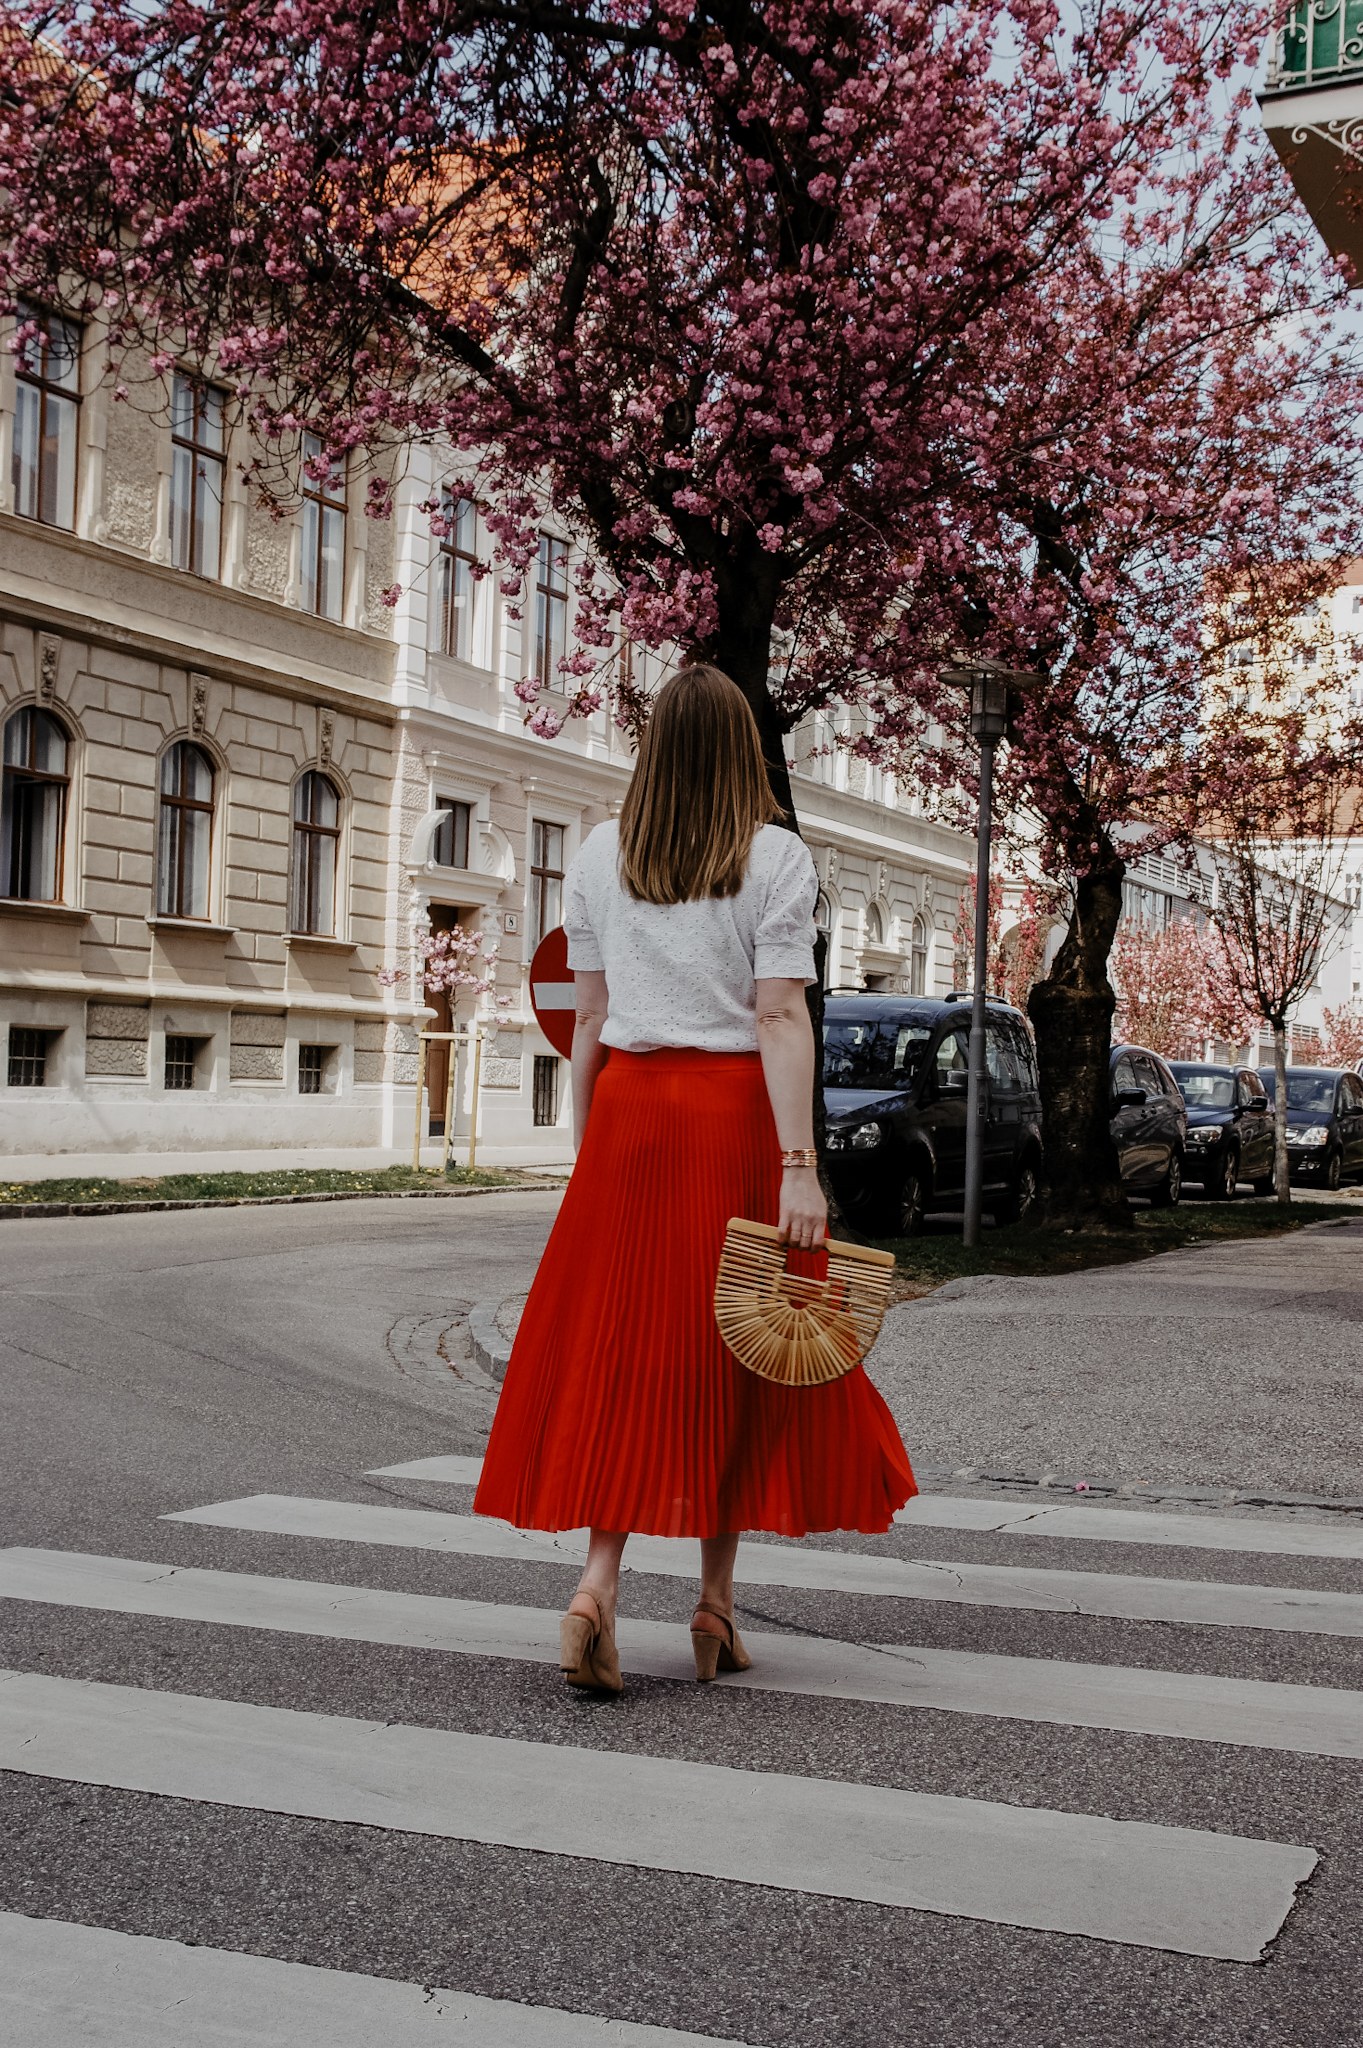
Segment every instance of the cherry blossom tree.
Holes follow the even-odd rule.
[[[1359,1070],[1363,1057],[1363,1006],[1356,997],[1336,1008],[1323,1008],[1323,1030],[1318,1052],[1319,1062],[1322,1066]]]
[[[1241,1000],[1222,939],[1215,929],[1200,930],[1194,918],[1183,918],[1158,929],[1131,919],[1119,927],[1110,959],[1117,997],[1114,1026],[1118,1038],[1143,1045],[1167,1058],[1200,1059],[1207,1038],[1222,1039],[1234,1047],[1246,1042],[1257,1029],[1257,1017]]]
[[[423,962],[421,979],[426,994],[446,993],[456,997],[459,990],[468,990],[478,997],[494,991],[500,941],[488,938],[480,931],[466,933],[460,925],[420,938],[417,949]],[[380,969],[376,979],[386,987],[408,979],[408,971],[400,968]],[[509,995],[495,998],[501,1008],[513,1002]]]
[[[1072,891],[1070,927],[1048,977],[1030,993],[1046,1102],[1050,1208],[1078,1223],[1122,1210],[1107,1131],[1108,955],[1121,906],[1116,821],[1157,818],[1198,721],[1210,617],[1250,563],[1319,589],[1360,537],[1358,371],[1329,322],[1346,295],[1236,84],[1268,33],[1269,12],[1199,0],[1082,0],[1062,18],[1051,0],[597,0],[569,9],[540,0],[377,0],[363,11],[336,0],[60,0],[34,8],[5,0],[10,21],[48,41],[16,68],[0,125],[0,279],[8,291],[97,312],[118,389],[187,359],[230,381],[262,449],[250,482],[265,495],[295,490],[298,434],[306,423],[332,462],[425,434],[453,445],[462,489],[489,505],[490,572],[517,604],[548,508],[583,538],[562,693],[522,683],[529,723],[544,738],[604,704],[630,729],[648,712],[613,651],[618,634],[718,660],[754,706],[776,795],[791,805],[785,734],[824,703],[860,707],[860,749],[936,792],[942,811],[968,821],[973,769],[959,703],[937,678],[948,654],[998,657],[1047,681],[1012,717],[999,794],[1039,826],[1045,867]],[[390,487],[375,474],[369,510],[384,515]]]

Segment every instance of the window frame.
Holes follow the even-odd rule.
[[[920,912],[913,920],[910,937],[910,993],[915,996],[925,996],[927,991],[930,938],[927,921]]]
[[[535,654],[533,674],[543,688],[562,692],[565,679],[556,662],[566,658],[569,596],[568,571],[569,543],[541,529],[536,564]],[[561,606],[561,634],[556,657],[553,630],[554,606]],[[556,563],[560,554],[563,558],[561,568]],[[562,588],[554,581],[561,576]]]
[[[447,525],[447,532],[439,536],[440,591],[441,614],[440,651],[451,658],[472,662],[474,595],[476,584],[478,509],[476,501],[465,497],[456,498],[448,486],[442,493],[442,519]],[[460,524],[467,517],[469,546],[461,545]]]
[[[212,917],[213,841],[216,816],[217,769],[210,753],[199,743],[183,737],[173,742],[162,755],[157,770],[157,857],[155,883],[156,916],[188,921],[208,923]],[[176,837],[177,849],[174,908],[162,908],[161,831],[161,812],[167,805],[182,814],[186,811],[207,812],[209,849],[205,887],[205,904],[201,913],[185,909],[185,852],[187,836],[183,828],[183,816]],[[206,801],[183,795],[190,754],[197,754],[208,770],[211,794]],[[161,785],[165,764],[178,749],[180,753],[179,793],[167,794]]]
[[[35,704],[20,704],[8,713],[0,727],[0,779],[7,785],[11,779],[23,786],[55,786],[59,789],[54,882],[52,895],[8,894],[0,901],[62,904],[64,900],[65,856],[71,780],[69,761],[72,737],[63,723],[46,707]],[[62,737],[66,765],[60,773],[3,762],[4,743],[11,724],[26,714],[31,718],[29,754],[30,761],[35,757],[39,721],[45,717]],[[11,857],[11,883],[14,879],[15,863]],[[32,866],[31,847],[28,864]]]
[[[177,369],[172,374],[171,428],[172,466],[170,485],[169,541],[172,566],[182,573],[197,575],[205,580],[218,581],[221,577],[223,509],[225,501],[227,451],[225,418],[227,394],[213,383]],[[211,568],[194,559],[203,531],[199,510],[200,486],[199,460],[216,463],[218,482],[215,559]],[[183,450],[189,458],[190,492],[186,528],[189,538],[189,560],[181,563],[176,554],[176,499],[174,450]],[[217,450],[198,438],[203,399],[211,393],[218,401],[218,432],[221,445]],[[182,389],[191,399],[191,433],[187,436],[176,430],[177,404]]]
[[[474,804],[467,799],[439,794],[434,798],[433,807],[446,813],[451,822],[448,828],[442,824],[432,838],[430,859],[434,864],[454,872],[469,872],[473,838]],[[463,812],[463,832],[464,858],[462,862],[452,858],[448,861],[441,858],[440,849],[448,833],[452,855],[458,852],[459,834],[458,816]]]
[[[337,923],[340,843],[343,829],[343,797],[339,786],[323,768],[307,768],[296,780],[290,793],[291,855],[290,863],[289,932],[300,937],[335,937]],[[330,840],[332,851],[330,921],[325,930],[315,923],[298,921],[298,913],[303,890],[306,885],[308,906],[314,901],[313,866],[316,855],[313,850],[320,842]],[[331,791],[336,803],[336,824],[330,826],[298,817],[299,792],[310,783],[313,787],[311,808],[315,808],[315,787],[322,783]],[[306,853],[306,860],[300,863],[300,853]]]
[[[83,395],[80,386],[84,325],[29,301],[19,300],[16,310],[16,326],[37,322],[38,370],[25,367],[26,352],[35,345],[30,342],[13,357],[16,386],[22,385],[37,393],[38,415],[37,459],[35,471],[35,512],[24,512],[20,506],[19,400],[16,392],[11,474],[16,514],[58,530],[75,531],[79,490],[80,419]],[[48,517],[43,509],[49,401],[71,408],[71,518]],[[70,340],[73,384],[67,385],[47,373],[52,325],[63,329]],[[61,465],[59,454],[53,464],[53,496],[59,489]]]
[[[339,495],[335,495],[335,470],[324,480],[310,479],[306,465],[309,461],[321,458],[326,452],[318,435],[304,432],[301,473],[302,510],[300,540],[300,577],[302,589],[302,608],[312,615],[342,624],[344,618],[348,531],[348,457],[341,455]],[[321,602],[329,513],[340,515],[340,543],[335,611],[323,610]],[[316,533],[311,551],[308,544],[309,508],[314,511]]]
[[[527,865],[530,885],[530,899],[528,907],[530,914],[532,945],[537,947],[549,932],[563,922],[563,885],[567,868],[567,826],[553,819],[531,818],[530,859]],[[556,868],[538,857],[545,843],[540,834],[559,833],[558,857],[560,865]],[[545,883],[557,883],[557,917],[552,925],[544,922]]]
[[[533,1059],[532,1078],[532,1128],[551,1129],[557,1127],[559,1111],[559,1070],[561,1063],[559,1056],[535,1054]],[[539,1114],[546,1097],[550,1113],[546,1117]]]

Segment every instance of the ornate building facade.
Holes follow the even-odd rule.
[[[282,519],[253,500],[242,479],[251,455],[227,394],[173,370],[122,400],[109,390],[99,334],[34,311],[38,334],[18,354],[0,352],[0,717],[5,755],[0,870],[0,1154],[228,1153],[250,1149],[407,1152],[415,1126],[416,1031],[474,1022],[472,999],[418,1001],[421,938],[457,924],[497,940],[496,990],[480,1000],[480,1144],[488,1160],[563,1159],[569,1150],[566,1069],[533,1021],[528,970],[538,938],[560,921],[562,874],[585,833],[619,808],[632,766],[628,744],[604,713],[546,741],[529,734],[514,684],[535,673],[551,702],[571,622],[570,537],[547,531],[526,603],[513,608],[475,567],[488,550],[472,507],[438,540],[423,507],[447,480],[434,449],[407,450],[391,522],[365,519],[363,479],[298,470],[297,505]],[[832,985],[943,991],[952,985],[951,931],[973,861],[972,843],[918,815],[915,803],[812,725],[791,739],[800,822],[818,865]],[[445,1047],[434,1045],[424,1135],[443,1126]],[[454,1137],[467,1137],[472,1060],[460,1051]],[[622,657],[655,677],[657,658],[629,648]]]

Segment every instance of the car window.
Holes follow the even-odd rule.
[[[999,1020],[1007,1029],[1013,1044],[1021,1085],[1025,1090],[1036,1091],[1039,1087],[1039,1077],[1037,1071],[1033,1044],[1026,1026],[1015,1018]]]
[[[1263,1083],[1256,1073],[1245,1073],[1241,1078],[1248,1089],[1255,1105],[1260,1108],[1267,1107],[1269,1100],[1268,1095]]]
[[[986,1061],[994,1094],[1020,1094],[1023,1085],[1011,1033],[1007,1031],[1001,1020],[989,1016],[986,1022]]]
[[[1226,1109],[1232,1106],[1235,1084],[1230,1076],[1211,1073],[1185,1073],[1177,1078],[1177,1085],[1187,1105],[1194,1109]]]
[[[935,1055],[935,1071],[939,1081],[948,1074],[968,1072],[968,1052],[966,1027],[956,1027],[945,1035],[936,1048]]]
[[[1344,1075],[1341,1080],[1342,1112],[1350,1114],[1356,1113],[1363,1103],[1363,1091],[1357,1078],[1352,1075]]]
[[[1112,1076],[1112,1089],[1115,1094],[1135,1089],[1138,1085],[1130,1058],[1124,1055],[1115,1065]]]
[[[920,1067],[932,1027],[908,1017],[825,1019],[823,1075],[824,1086],[850,1088],[906,1088]]]
[[[1328,1115],[1333,1114],[1336,1084],[1333,1076],[1325,1076],[1306,1070],[1289,1070],[1287,1077],[1287,1104],[1289,1109],[1301,1111],[1314,1111]]]
[[[1146,1057],[1137,1055],[1132,1058],[1135,1075],[1135,1086],[1145,1089],[1148,1095],[1158,1095],[1164,1092],[1162,1079],[1154,1062]]]
[[[1256,1099],[1254,1090],[1247,1076],[1242,1075],[1237,1078],[1236,1085],[1236,1101],[1238,1106],[1242,1108],[1252,1107]]]

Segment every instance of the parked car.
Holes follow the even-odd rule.
[[[931,1207],[960,1207],[964,1186],[970,1000],[858,995],[829,995],[825,1005],[823,1083],[828,1125],[828,1168],[837,1199],[855,1226],[874,1236],[915,1235]],[[990,1001],[986,1019],[987,1101],[984,1146],[984,1206],[999,1221],[1020,1221],[1036,1203],[1042,1157],[1041,1107],[1034,1046],[1024,1017],[1009,1005]]]
[[[1184,1177],[1202,1184],[1205,1194],[1232,1201],[1240,1180],[1251,1181],[1257,1194],[1272,1192],[1274,1145],[1272,1104],[1256,1071],[1246,1067],[1175,1061],[1169,1065],[1188,1109]]]
[[[1122,1045],[1112,1048],[1110,1064],[1111,1132],[1119,1157],[1123,1190],[1147,1195],[1155,1207],[1177,1205],[1182,1193],[1188,1113],[1172,1071],[1158,1055],[1140,1046]]]
[[[1330,1190],[1337,1188],[1344,1177],[1363,1173],[1363,1082],[1353,1071],[1294,1066],[1287,1071],[1287,1135],[1289,1175],[1294,1178],[1311,1178]],[[1265,1067],[1258,1070],[1270,1102],[1276,1101],[1274,1068]]]

